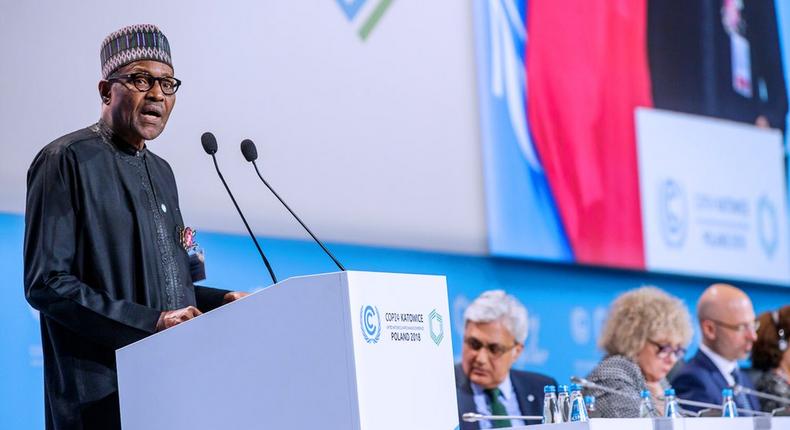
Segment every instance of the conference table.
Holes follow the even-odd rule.
[[[677,418],[673,419],[667,418],[622,418],[616,419],[594,418],[587,422],[574,422],[513,427],[513,429],[534,430],[676,430],[790,430],[790,417],[739,417],[735,418],[705,417],[703,418]]]

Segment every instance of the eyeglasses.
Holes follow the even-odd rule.
[[[167,95],[171,95],[175,94],[181,84],[180,80],[173,77],[155,77],[145,73],[133,73],[135,74],[119,75],[108,77],[107,81],[120,80],[131,82],[134,87],[141,92],[148,92],[154,85],[158,81],[163,94]]]
[[[734,331],[739,334],[742,334],[747,332],[754,333],[759,329],[760,325],[759,319],[751,322],[735,324],[731,324],[720,321],[713,319],[707,319],[712,322],[723,327]]]
[[[473,337],[468,337],[464,339],[464,343],[471,349],[474,351],[478,351],[484,348],[494,357],[497,358],[501,356],[508,351],[514,348],[514,347],[519,344],[515,343],[508,347],[500,344],[494,343],[488,344],[481,341]]]
[[[662,359],[670,356],[670,354],[674,356],[676,360],[681,360],[685,355],[687,351],[684,347],[679,347],[675,348],[668,344],[661,344],[652,340],[648,340],[648,344],[649,343],[657,347],[657,356]]]

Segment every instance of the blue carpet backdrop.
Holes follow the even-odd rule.
[[[463,311],[469,301],[484,290],[496,288],[506,289],[524,301],[530,313],[530,330],[525,351],[517,365],[566,380],[572,375],[585,375],[600,357],[596,339],[606,315],[606,306],[619,292],[645,284],[659,286],[680,297],[692,306],[701,290],[713,280],[673,277],[639,273],[491,258],[431,253],[336,244],[328,245],[348,269],[447,275],[451,311],[452,339],[456,359],[460,353]],[[0,429],[43,429],[42,359],[37,314],[24,301],[22,281],[22,248],[24,221],[21,215],[0,214],[0,271],[3,281],[1,299],[6,305],[0,319]],[[206,251],[208,280],[205,285],[250,291],[269,285],[268,275],[250,240],[244,236],[198,232],[198,240]],[[332,264],[312,242],[261,238],[262,244],[280,278],[336,270]],[[790,292],[787,288],[741,283],[753,298],[758,312],[790,302]]]

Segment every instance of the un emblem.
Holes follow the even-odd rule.
[[[437,346],[441,343],[444,335],[443,324],[443,319],[441,315],[437,313],[435,309],[430,312],[428,320],[429,322],[429,329],[430,335],[432,339]]]
[[[363,305],[360,311],[360,324],[363,336],[366,342],[373,345],[379,341],[381,333],[381,325],[379,312],[376,307],[368,305],[367,306]]]
[[[779,234],[778,233],[778,221],[775,207],[767,196],[761,196],[757,205],[757,231],[760,243],[764,252],[768,258],[772,258],[777,247]]]
[[[678,183],[671,179],[667,179],[661,183],[659,193],[659,206],[660,224],[662,236],[665,242],[668,246],[676,248],[682,246],[686,238],[688,218],[688,208],[685,193],[683,189]]]

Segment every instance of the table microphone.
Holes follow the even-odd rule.
[[[742,393],[778,402],[786,405],[790,405],[790,399],[755,390],[741,385],[737,384],[733,386],[733,391],[735,394]]]
[[[268,271],[273,283],[277,283],[276,277],[268,260],[264,254],[246,219],[229,188],[219,168],[215,155],[218,149],[216,138],[211,132],[205,132],[201,137],[201,143],[205,152],[211,156],[217,173],[245,226],[257,249]]]
[[[605,386],[598,384],[587,379],[575,376],[571,376],[571,381],[586,388],[591,388],[596,389],[613,394],[631,399],[635,399],[638,398],[630,393],[624,392]]]
[[[263,177],[260,172],[256,163],[256,160],[258,156],[256,147],[252,140],[248,139],[244,139],[240,145],[242,154],[247,161],[252,163],[258,176],[263,183],[280,202],[300,224],[311,237],[329,257],[341,271],[345,271],[344,267],[302,221]]]
[[[625,397],[632,398],[637,398],[629,393],[625,393],[615,389],[601,385],[583,378],[575,376],[571,376],[571,381],[586,388],[592,388],[607,392],[613,394]]]
[[[571,381],[586,388],[596,389],[613,394],[631,399],[635,399],[636,397],[629,393],[622,392],[618,390],[608,387],[604,386],[580,377],[572,376]],[[681,413],[682,414],[688,416],[697,416],[694,412],[679,408]],[[721,410],[721,406],[709,404],[713,406]],[[679,404],[683,404],[681,399],[677,399]]]
[[[489,420],[493,421],[500,420],[521,420],[528,421],[532,420],[537,421],[542,421],[543,417],[541,416],[532,416],[510,415],[483,415],[478,413],[472,412],[467,412],[462,415],[462,420],[466,422],[476,422],[482,420]]]
[[[715,404],[706,402],[695,401],[678,398],[676,397],[677,402],[682,405],[691,406],[702,408],[719,410],[719,411],[723,410],[723,406]],[[757,416],[769,416],[772,414],[764,412],[741,408],[736,408],[739,414],[745,414]],[[658,399],[660,400],[664,400],[664,396],[659,396]]]
[[[614,389],[600,385],[586,379],[574,376],[570,378],[573,382],[588,388],[593,388],[631,398],[632,396]],[[723,409],[721,405],[711,403],[688,400],[676,397],[678,404],[688,406],[719,410]],[[761,416],[769,416],[769,413],[762,412],[749,409],[737,408],[739,413]],[[685,410],[681,410],[682,413],[686,413],[693,414],[693,412]],[[664,396],[658,396],[657,400],[664,400]]]

